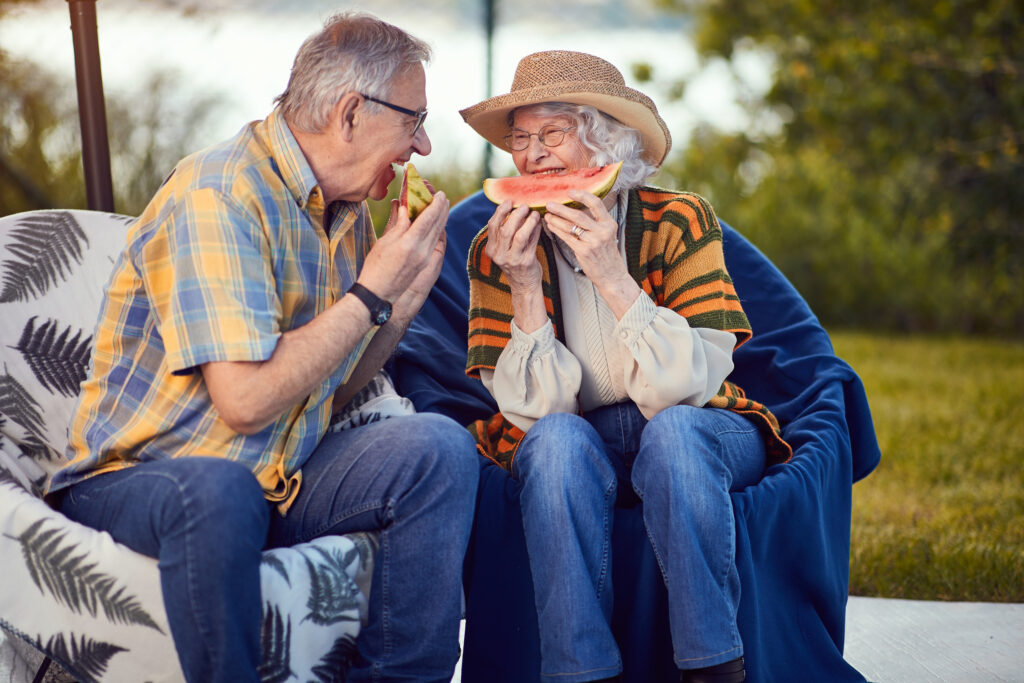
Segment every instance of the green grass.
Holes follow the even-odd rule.
[[[918,337],[845,332],[831,334],[837,353],[850,363],[864,381],[882,453],[881,465],[853,489],[850,593],[854,595],[941,600],[1024,602],[1024,343],[1006,340]]]

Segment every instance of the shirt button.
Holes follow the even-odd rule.
[[[625,330],[621,330],[620,332],[620,336],[623,340],[627,340],[629,336],[629,332]]]

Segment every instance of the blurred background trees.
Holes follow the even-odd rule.
[[[42,63],[17,58],[0,49],[0,216],[35,209],[87,207],[81,155],[81,142],[74,73],[54,73]],[[134,92],[105,94],[116,211],[130,215],[139,214],[164,178],[180,158],[197,148],[204,126],[217,114],[223,100],[214,93],[192,93],[183,98],[182,75],[170,69],[142,75]],[[0,19],[12,6],[32,4],[36,0],[0,0]],[[70,45],[71,31],[66,33]]]
[[[839,0],[647,0],[665,12],[687,16],[679,41],[692,41],[705,65],[727,65],[729,69],[711,71],[732,79],[750,123],[739,132],[720,130],[709,120],[688,136],[676,129],[673,154],[656,180],[661,185],[694,190],[708,197],[721,217],[753,240],[798,287],[827,326],[1018,335],[1024,331],[1024,16],[1020,0],[899,0],[850,3]],[[44,64],[17,60],[0,48],[0,215],[33,208],[85,207],[73,73],[51,74]],[[117,211],[137,214],[179,157],[214,141],[201,134],[208,123],[224,117],[222,93],[203,93],[174,71],[142,74],[132,93],[107,92],[108,121]],[[464,166],[430,173],[433,184],[455,200],[480,187],[477,169]],[[666,87],[663,74],[650,64],[635,64],[633,75],[657,102],[686,94],[686,82]],[[752,61],[770,65],[771,81],[767,88],[749,84],[743,67]],[[6,9],[40,0],[0,0],[0,21]],[[388,206],[373,204],[375,222],[382,224]],[[466,32],[483,30],[467,23]]]
[[[1024,330],[1024,19],[1017,0],[901,0],[850,2],[843,0],[658,0],[667,10],[691,14],[695,23],[695,44],[703,59],[736,61],[738,55],[755,52],[773,63],[774,80],[766,95],[743,100],[753,124],[740,134],[724,134],[702,125],[665,169],[669,181],[705,194],[723,217],[756,242],[794,282],[826,324],[894,329],[1018,334]]]

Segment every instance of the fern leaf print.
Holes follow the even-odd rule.
[[[76,639],[73,634],[69,634],[70,646],[65,640],[63,633],[58,633],[49,639],[45,647],[39,647],[55,660],[67,668],[83,676],[82,683],[91,683],[95,681],[99,681],[105,672],[111,657],[127,649],[110,643],[92,640],[84,634]]]
[[[85,379],[90,357],[92,336],[81,339],[83,332],[70,326],[60,329],[61,323],[51,319],[36,328],[35,323],[37,318],[33,316],[26,323],[15,349],[19,351],[33,373],[42,386],[52,393],[57,392],[67,397],[75,396],[79,391],[79,385]],[[74,337],[70,336],[74,330]]]
[[[23,386],[13,377],[6,373],[6,368],[4,374],[0,376],[0,414],[7,416],[11,421],[16,423],[32,434],[42,438],[44,423],[39,404]]]
[[[284,563],[273,553],[261,553],[261,565],[265,565],[269,566],[282,576],[282,577],[290,588],[291,586],[291,581]]]
[[[84,611],[95,617],[101,609],[108,620],[116,623],[137,624],[146,626],[164,633],[134,597],[124,595],[125,588],[116,588],[116,578],[94,571],[95,564],[85,564],[87,553],[76,554],[77,546],[66,541],[67,531],[58,528],[43,528],[50,520],[45,518],[36,521],[16,538],[21,543],[23,557],[32,580],[42,593],[49,593],[58,601],[77,613]]]
[[[318,547],[312,548],[321,555],[326,562],[319,564],[313,563],[305,553],[304,557],[310,576],[310,595],[306,605],[310,611],[303,621],[310,620],[319,625],[329,625],[344,621],[354,621],[358,619],[358,605],[359,591],[357,585],[347,574],[346,568],[357,553],[356,549],[350,549],[343,557],[336,552],[330,553]]]
[[[6,467],[0,465],[0,485],[12,485],[26,491],[25,487],[19,479]]]
[[[6,249],[12,256],[1,263],[2,273],[0,280],[0,303],[19,301],[28,301],[43,295],[53,286],[67,279],[74,266],[81,263],[84,250],[88,245],[88,238],[73,216],[67,212],[56,211],[31,214],[19,221],[11,232],[12,238]]]
[[[264,608],[261,629],[261,644],[262,656],[258,671],[262,683],[281,683],[296,675],[290,669],[291,633],[291,623],[290,619],[286,622],[276,606],[272,607],[270,603],[265,603]]]
[[[38,437],[34,434],[30,434],[18,444],[18,448],[22,456],[27,457],[35,461],[53,461],[62,457],[60,453],[51,448]]]
[[[344,683],[347,670],[356,652],[356,641],[350,634],[344,634],[336,639],[329,652],[325,654],[311,672],[316,678],[317,683]]]

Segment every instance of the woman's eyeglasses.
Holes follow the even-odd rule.
[[[566,133],[577,128],[575,126],[564,128],[553,126],[544,126],[538,133],[532,134],[522,130],[516,129],[502,138],[506,147],[512,151],[520,151],[525,149],[529,146],[531,137],[536,136],[541,143],[547,147],[556,147],[563,143]]]
[[[365,99],[371,101],[416,119],[416,123],[411,133],[414,138],[423,125],[428,112],[426,110],[420,111],[416,111],[403,107],[394,104],[362,93],[359,94]]]

